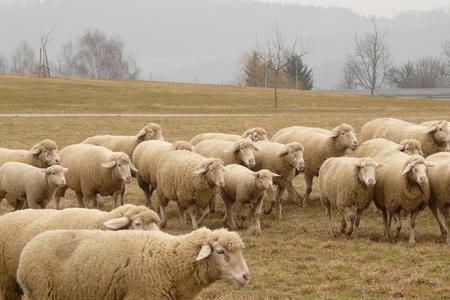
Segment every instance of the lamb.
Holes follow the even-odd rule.
[[[114,152],[104,147],[85,144],[75,144],[63,148],[60,152],[62,166],[68,168],[66,175],[67,186],[57,189],[55,196],[56,208],[59,209],[60,198],[64,196],[67,188],[74,190],[78,201],[79,207],[85,207],[86,201],[93,204],[94,207],[98,207],[97,200],[97,194],[104,196],[113,196],[114,200],[114,207],[117,207],[119,202],[123,205],[123,183],[131,183],[132,180],[131,171],[137,172],[137,170],[131,162],[127,154],[120,152]]]
[[[377,171],[377,183],[375,186],[375,193],[374,202],[378,209],[382,210],[385,230],[385,236],[392,242],[392,237],[390,227],[393,218],[397,221],[396,231],[393,237],[398,237],[401,227],[401,214],[408,214],[410,218],[410,230],[409,243],[416,243],[415,232],[415,221],[418,213],[428,205],[430,197],[430,187],[427,174],[427,169],[434,166],[434,163],[426,161],[422,156],[416,155],[408,155],[402,152],[397,152],[393,153],[381,153],[373,158],[378,162],[386,165]]]
[[[283,144],[265,141],[260,141],[256,144],[261,150],[255,153],[256,164],[253,170],[258,171],[266,168],[272,172],[280,175],[280,177],[275,177],[273,180],[277,187],[277,192],[275,196],[275,202],[271,202],[271,206],[265,213],[270,213],[274,204],[277,204],[278,210],[278,217],[281,222],[282,216],[282,201],[281,197],[289,184],[292,184],[292,181],[296,174],[304,170],[304,161],[303,157],[304,151],[302,144],[294,142],[285,145]]]
[[[223,221],[225,225],[229,224],[230,228],[235,231],[236,227],[233,210],[235,205],[240,212],[245,204],[252,206],[252,213],[254,220],[254,229],[252,230],[255,235],[261,235],[261,230],[260,219],[263,203],[264,190],[272,198],[272,202],[274,202],[273,183],[273,177],[279,177],[279,175],[271,172],[267,169],[263,169],[257,172],[254,172],[243,166],[236,164],[225,165],[224,180],[225,178],[225,186],[220,189],[221,195],[226,209]]]
[[[68,170],[58,165],[54,165],[44,169],[39,168],[20,162],[7,162],[0,167],[0,201],[6,197],[7,200],[16,210],[23,209],[27,204],[29,208],[40,209],[45,208],[52,199],[55,191],[58,187],[62,187],[67,184],[63,173]]]
[[[409,139],[403,140],[398,144],[389,140],[382,138],[377,138],[368,140],[362,143],[355,152],[353,156],[360,157],[373,157],[377,155],[382,153],[403,152],[409,155],[419,155],[423,156],[422,148],[421,147],[420,142],[414,139]]]
[[[159,230],[158,225],[160,221],[159,216],[154,212],[143,206],[136,206],[128,204],[108,212],[105,212],[94,209],[72,208],[61,210],[53,210],[49,209],[39,210],[26,209],[6,214],[0,217],[0,249],[2,249],[0,259],[0,299],[8,299],[21,300],[20,289],[16,280],[16,275],[20,254],[27,243],[33,238],[40,233],[48,230],[63,229],[90,229],[113,230]]]
[[[422,125],[391,118],[379,118],[368,122],[364,125],[361,131],[361,141],[365,141],[373,138],[382,137],[398,143],[405,139],[413,138],[420,142],[425,157],[438,152],[448,151],[450,134],[447,121],[438,121],[430,125]]]
[[[139,171],[136,176],[139,187],[143,190],[147,202],[147,206],[152,209],[151,197],[153,192],[157,187],[156,175],[157,169],[157,165],[162,156],[169,151],[174,150],[187,150],[192,151],[193,147],[189,143],[182,141],[178,141],[171,144],[171,143],[159,140],[154,140],[150,141],[146,141],[139,144],[136,148],[133,154],[132,161],[133,163]]]
[[[52,299],[59,300],[102,299],[106,300],[125,299],[133,300],[144,299],[184,299],[189,300],[194,299],[205,288],[219,280],[223,280],[243,287],[250,281],[250,273],[242,252],[244,245],[238,234],[222,229],[212,231],[204,227],[185,235],[175,236],[161,232],[121,231],[117,232],[88,230],[62,230],[50,231],[40,234],[27,244],[21,255],[18,270],[18,280],[27,299]]]
[[[359,226],[361,216],[363,212],[370,204],[373,200],[377,169],[383,165],[377,163],[371,158],[332,157],[326,160],[320,168],[318,177],[321,194],[321,202],[325,209],[328,217],[330,234],[333,235],[333,231],[331,215],[331,206],[335,206],[342,213],[341,232],[347,235],[355,234]]]
[[[285,144],[292,142],[299,142],[305,147],[305,163],[304,174],[306,185],[306,190],[302,201],[291,183],[286,187],[289,193],[289,197],[301,206],[305,205],[309,201],[309,197],[312,191],[313,179],[318,176],[319,170],[324,161],[331,157],[337,157],[346,155],[351,150],[355,150],[358,146],[358,140],[355,135],[355,131],[353,127],[345,123],[336,127],[330,131],[323,129],[298,126],[295,126],[282,129],[273,136],[272,141]]]
[[[436,167],[429,170],[428,175],[430,183],[431,192],[429,206],[438,223],[442,236],[446,239],[446,243],[450,244],[450,235],[448,227],[450,200],[449,196],[450,194],[450,153],[446,152],[442,152],[427,157],[427,161],[433,162],[437,164]]]
[[[99,146],[103,146],[113,151],[118,152],[122,152],[126,153],[131,158],[135,149],[138,144],[144,141],[151,140],[164,140],[162,135],[162,131],[161,126],[155,123],[149,123],[143,128],[138,132],[136,136],[125,136],[105,135],[101,135],[89,137],[81,143],[90,144]]]
[[[48,139],[44,139],[35,145],[29,150],[15,150],[4,148],[0,148],[0,165],[1,165],[7,162],[20,162],[28,164],[37,167],[42,168],[46,168],[55,164],[59,164],[60,158],[58,154],[58,148],[55,142]]]
[[[204,140],[209,140],[211,139],[218,140],[237,141],[242,138],[250,138],[253,142],[262,141],[266,141],[268,140],[267,136],[267,132],[263,128],[258,127],[254,128],[251,128],[245,131],[241,136],[232,134],[216,133],[203,133],[198,135],[193,138],[190,142],[194,147],[200,142]]]
[[[205,158],[199,154],[184,150],[177,151],[169,151],[159,161],[157,167],[157,180],[158,185],[157,194],[159,201],[160,214],[162,219],[162,227],[166,226],[166,219],[165,208],[170,200],[176,201],[178,205],[179,215],[181,226],[185,226],[185,211],[189,212],[191,219],[193,228],[197,229],[199,223],[200,225],[210,212],[209,207],[210,202],[215,196],[217,192],[217,187],[224,187],[224,168],[222,160],[211,158]],[[196,214],[203,210],[202,214],[197,223]]]

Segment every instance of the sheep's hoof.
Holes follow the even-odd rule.
[[[409,242],[409,244],[415,244],[416,242],[416,240],[412,239],[410,239]]]
[[[164,222],[161,222],[160,227],[161,229],[166,227],[166,221],[162,221]]]
[[[261,229],[255,228],[251,230],[252,235],[256,237],[261,236],[262,234],[262,233]]]

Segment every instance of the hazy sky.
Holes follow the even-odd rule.
[[[393,16],[400,12],[407,10],[432,10],[438,8],[444,8],[448,10],[450,9],[450,0],[258,0],[265,2],[274,2],[293,3],[328,7],[329,6],[337,6],[349,8],[359,14],[383,16]]]

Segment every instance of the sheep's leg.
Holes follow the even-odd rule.
[[[325,197],[323,195],[321,198],[322,205],[325,207],[325,211],[327,215],[328,219],[329,227],[329,231],[331,236],[335,236],[334,235],[332,224],[331,207],[330,201]]]
[[[293,183],[291,182],[289,182],[286,187],[288,192],[288,198],[292,201],[300,206],[302,205],[302,199],[300,195],[293,185]]]
[[[153,207],[151,200],[152,194],[154,190],[152,186],[143,180],[142,176],[138,173],[136,178],[137,180],[138,186],[143,190],[147,205],[150,209],[155,210]]]
[[[28,207],[32,209],[42,209],[41,205],[32,197],[27,197],[26,202],[28,203]],[[16,201],[19,201],[17,198]]]
[[[341,212],[341,229],[340,227],[341,233],[345,233],[347,224],[345,218],[345,212],[343,209]]]
[[[301,206],[306,206],[309,200],[309,197],[312,191],[313,177],[305,174],[304,176],[305,178],[306,188],[304,196],[302,201]]]
[[[446,237],[448,233],[446,221],[441,214],[435,203],[430,203],[429,207],[433,214],[438,224],[441,234],[441,236],[445,238]]]
[[[282,197],[283,193],[287,190],[285,189],[287,188],[279,186],[279,188],[276,199],[277,204],[278,208],[278,218],[281,223],[282,217]]]
[[[186,227],[186,223],[185,212],[184,208],[182,208],[178,202],[177,202],[179,218],[179,221],[182,228],[185,228]]]
[[[276,202],[279,194],[280,194],[280,187],[277,183],[275,190],[275,186],[271,196],[268,194],[271,199],[271,201],[269,207],[264,210],[264,214],[269,214],[271,213]]]
[[[122,196],[122,191],[123,187],[119,190],[114,192],[113,195],[114,202],[113,203],[113,209],[114,209],[120,206],[119,203],[121,202],[120,198],[122,197],[121,194]]]
[[[360,219],[363,212],[363,210],[361,209],[357,209],[357,210],[354,222],[354,230],[353,234],[355,238],[357,235],[358,230],[360,223]]]
[[[396,229],[394,233],[394,238],[398,238],[401,230],[402,225],[401,216],[399,215],[395,215],[394,218],[396,222]]]
[[[388,225],[388,214],[386,210],[384,209],[382,209],[383,218],[384,228],[384,235],[386,239],[390,242],[392,241],[392,239],[390,231]]]
[[[85,201],[91,205],[92,205],[93,208],[98,208],[97,195],[95,194],[88,194],[86,195],[85,196]]]
[[[83,200],[83,194],[78,192],[76,192],[76,196],[78,203],[78,204],[80,208],[84,208],[85,206],[85,204]]]
[[[203,209],[203,212],[201,216],[198,220],[198,225],[201,225],[205,219],[210,213],[210,207],[209,205],[207,206]]]
[[[443,223],[445,227],[447,230],[446,240],[447,244],[450,244],[450,233],[448,224],[449,218],[449,207],[447,206],[445,206],[440,209],[443,219]]]
[[[216,202],[214,197],[213,200],[212,198],[209,204],[209,212],[214,213],[216,212]]]
[[[127,184],[123,183],[121,191],[119,197],[121,207],[123,204],[124,206],[124,197],[126,190],[126,185]]]
[[[60,198],[65,196],[65,193],[68,187],[66,186],[65,186],[61,188],[57,188],[57,189],[54,195],[55,202],[56,208],[58,211],[60,208]]]
[[[348,236],[350,236],[353,232],[354,228],[354,224],[355,218],[351,211],[351,208],[349,207],[345,207],[344,210],[344,215],[346,224],[348,224],[348,230],[344,233]]]
[[[260,197],[257,202],[255,207],[253,209],[254,226],[253,233],[255,236],[261,235],[262,231],[261,228],[260,219],[262,211],[263,201],[263,197]]]
[[[227,225],[229,226],[231,230],[236,230],[236,226],[235,219],[233,211],[234,206],[233,203],[232,203],[228,201],[224,201],[225,209],[225,216],[227,217],[223,218],[227,221],[226,222],[224,222],[225,227]]]
[[[197,213],[197,209],[195,207],[191,207],[189,210],[190,218],[191,218],[192,226],[194,230],[198,229],[197,216],[196,218]],[[209,209],[209,206],[208,207]]]
[[[415,221],[418,214],[418,211],[415,211],[410,214],[410,234],[409,243],[414,243],[416,242],[415,233]]]

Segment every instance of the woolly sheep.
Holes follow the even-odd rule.
[[[264,190],[272,198],[272,202],[274,202],[273,183],[273,177],[279,177],[279,175],[271,172],[266,169],[254,172],[243,166],[235,164],[226,165],[224,174],[225,186],[220,189],[221,195],[225,205],[225,215],[223,220],[224,225],[229,224],[230,228],[235,231],[236,227],[233,210],[236,205],[238,212],[242,210],[245,204],[252,206],[252,213],[254,221],[254,226],[253,233],[257,235],[261,234],[260,219],[263,203]]]
[[[49,210],[51,209],[39,210],[27,209],[6,214],[0,217],[0,249],[3,249],[0,258],[0,299],[20,299],[20,290],[16,281],[16,275],[20,254],[27,243],[34,237],[40,233],[48,230],[63,229],[87,229],[120,230],[124,229],[133,230],[159,230],[158,225],[160,221],[159,216],[154,212],[145,207],[128,204],[108,212],[105,212],[94,209],[72,208],[61,210]]]
[[[420,142],[424,155],[428,156],[437,152],[448,151],[449,147],[449,140],[450,134],[447,121],[439,121],[427,126],[408,122],[401,120],[390,118],[379,118],[367,122],[362,128],[360,138],[362,142],[373,138],[382,137],[398,143],[405,139],[413,138]]]
[[[157,192],[163,228],[166,224],[166,219],[165,208],[170,200],[177,201],[181,226],[185,226],[185,211],[189,212],[192,221],[192,225],[195,230],[198,227],[210,212],[209,207],[210,202],[215,196],[217,192],[216,187],[220,187],[224,186],[224,168],[222,160],[211,158],[205,158],[199,154],[185,150],[169,151],[159,161],[157,167],[157,181],[158,185]],[[203,213],[197,223],[196,214],[203,210]]]
[[[67,184],[63,172],[68,170],[58,165],[54,165],[44,169],[38,168],[24,163],[16,162],[7,162],[0,167],[0,200],[6,198],[11,205],[15,206],[15,209],[23,209],[26,205],[30,208],[38,209],[45,208],[52,199],[55,191],[58,187],[62,187]]]
[[[21,254],[18,270],[18,280],[27,299],[62,299],[66,300],[95,299],[113,300],[118,299],[136,300],[141,299],[194,299],[202,290],[218,280],[223,280],[243,286],[249,282],[250,274],[242,252],[244,245],[238,234],[222,229],[212,231],[204,227],[185,235],[175,236],[161,232],[147,232],[127,231],[112,232],[87,230],[75,231],[58,230],[42,233],[29,242]]]
[[[441,231],[442,236],[446,239],[446,242],[450,244],[450,235],[448,227],[449,216],[450,198],[450,153],[442,152],[427,157],[427,161],[436,163],[437,165],[429,170],[428,175],[430,183],[431,193],[429,205],[430,208],[437,221]]]
[[[373,200],[374,192],[374,188],[376,181],[376,170],[383,165],[377,163],[371,158],[332,157],[326,160],[320,168],[318,177],[321,194],[321,202],[325,209],[328,217],[330,234],[333,235],[332,221],[331,216],[331,206],[335,207],[342,212],[341,231],[347,235],[355,234],[359,226],[361,216],[363,212],[370,204]]]
[[[329,131],[324,129],[299,126],[288,127],[280,130],[273,136],[272,141],[284,144],[292,142],[299,142],[304,146],[305,152],[304,158],[305,162],[304,174],[306,185],[306,190],[302,201],[291,183],[287,186],[290,198],[301,205],[306,205],[312,190],[312,186],[314,177],[318,176],[319,170],[324,161],[331,157],[337,157],[346,155],[349,150],[355,150],[358,145],[358,140],[355,135],[355,131],[353,127],[347,124],[342,124]]]
[[[382,153],[395,152],[403,152],[409,155],[419,155],[423,156],[422,148],[421,147],[420,142],[414,139],[409,139],[403,140],[398,144],[392,141],[382,138],[378,138],[374,139],[371,139],[364,142],[358,147],[353,156],[360,157],[373,157],[377,155]]]
[[[131,158],[135,149],[138,144],[144,141],[151,140],[164,140],[162,135],[162,131],[161,126],[155,123],[149,123],[143,128],[138,132],[136,136],[125,136],[105,135],[101,135],[89,137],[81,143],[90,144],[105,147],[113,151],[118,152],[122,152],[126,153]]]
[[[192,151],[193,147],[188,142],[178,141],[171,143],[165,141],[155,140],[150,141],[146,141],[139,144],[136,148],[133,154],[132,161],[135,166],[139,171],[136,176],[139,187],[143,190],[147,203],[148,207],[153,209],[153,206],[151,202],[151,197],[153,192],[157,187],[156,175],[157,169],[157,164],[164,154],[172,150],[185,150]]]
[[[16,150],[4,148],[0,148],[0,165],[1,165],[7,162],[20,162],[28,164],[37,167],[42,168],[46,168],[55,164],[59,164],[60,158],[58,154],[58,148],[55,142],[46,138],[35,145],[29,150]]]
[[[430,187],[427,174],[427,168],[434,166],[434,164],[425,160],[422,156],[416,155],[410,156],[402,152],[395,152],[391,153],[383,153],[374,157],[377,162],[385,164],[385,166],[377,171],[377,183],[375,186],[375,191],[374,204],[383,212],[383,219],[385,230],[385,236],[392,242],[392,236],[390,230],[392,219],[397,223],[394,237],[398,237],[401,227],[401,214],[408,214],[410,218],[410,231],[409,242],[413,244],[416,240],[415,235],[415,221],[419,212],[425,208],[428,204],[430,196]]]
[[[200,142],[204,140],[209,140],[211,139],[218,140],[237,141],[242,138],[248,138],[255,142],[260,141],[268,141],[267,135],[267,131],[262,128],[256,127],[257,128],[252,128],[245,131],[241,136],[232,134],[216,133],[203,133],[198,135],[193,138],[190,142],[194,147]]]
[[[264,141],[260,141],[256,143],[260,150],[255,153],[256,164],[253,169],[257,171],[264,169],[267,169],[276,174],[280,174],[280,177],[275,177],[273,181],[277,186],[277,192],[275,196],[275,202],[271,202],[271,207],[264,213],[270,213],[274,204],[277,204],[278,210],[278,217],[280,221],[282,217],[282,200],[281,198],[288,185],[291,184],[294,177],[297,172],[302,172],[304,169],[304,161],[303,157],[304,151],[302,144],[294,142],[285,145],[279,143]]]
[[[66,173],[67,186],[62,188],[57,189],[55,194],[56,206],[59,210],[60,197],[64,197],[67,188],[74,190],[78,201],[79,207],[85,207],[85,201],[92,203],[94,207],[97,207],[97,194],[104,196],[113,196],[114,200],[114,207],[117,207],[119,202],[123,204],[122,188],[123,183],[131,183],[132,179],[131,175],[131,171],[138,172],[126,154],[122,152],[114,152],[101,146],[97,146],[86,144],[76,144],[65,147],[60,151],[61,161],[61,165],[69,169]]]

